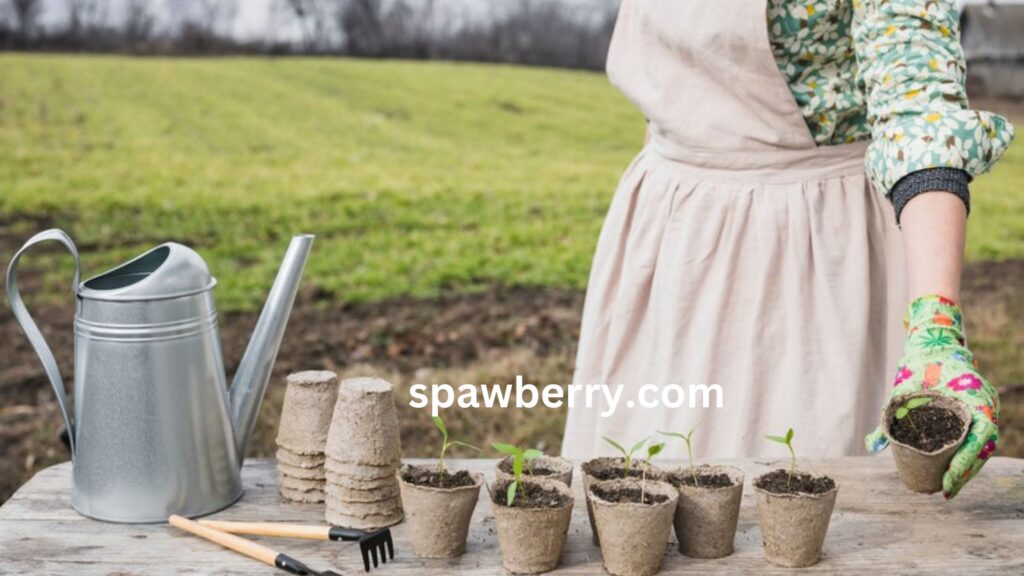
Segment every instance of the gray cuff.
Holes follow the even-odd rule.
[[[900,179],[892,188],[890,192],[890,198],[894,207],[897,225],[899,224],[902,211],[908,202],[916,196],[923,193],[941,191],[952,193],[963,201],[968,214],[970,210],[970,201],[969,184],[971,177],[969,173],[963,170],[952,168],[939,167],[925,169],[913,172]]]

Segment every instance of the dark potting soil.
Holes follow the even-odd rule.
[[[555,488],[543,487],[525,480],[520,486],[512,505],[513,508],[559,508],[568,504],[570,498]],[[507,490],[512,480],[503,480],[495,483],[495,488],[491,495],[494,503],[507,507]]]
[[[559,472],[543,466],[532,466],[527,462],[523,472],[526,475],[541,477],[553,476],[558,474]],[[503,472],[510,474],[514,474],[512,462],[508,460],[502,460],[499,464],[499,469]]]
[[[617,486],[610,489],[599,487],[592,488],[594,494],[603,500],[615,503],[641,503],[641,497],[642,491],[640,486]],[[650,505],[662,503],[668,500],[668,496],[661,494],[653,494],[647,492],[643,494],[643,504]]]
[[[774,494],[786,494],[803,493],[815,495],[825,493],[835,488],[835,481],[827,476],[813,476],[807,473],[794,473],[790,482],[789,471],[784,469],[779,469],[759,477],[755,483],[756,487]]]
[[[911,411],[907,416],[902,419],[893,418],[890,424],[890,432],[894,440],[913,447],[924,452],[933,452],[956,441],[963,432],[964,424],[954,411],[936,406],[924,406]]]
[[[443,475],[435,469],[416,466],[410,466],[402,470],[402,480],[408,483],[421,486],[449,489],[474,485],[475,481],[468,471],[462,470],[451,472],[446,471]]]
[[[697,473],[695,483],[694,474],[674,472],[669,475],[668,480],[672,485],[677,487],[681,485],[691,486],[695,486],[703,488],[719,488],[730,487],[734,485],[733,479],[728,475],[723,473],[711,474],[703,474]]]
[[[590,461],[583,464],[582,469],[584,473],[594,477],[599,481],[607,480],[622,479],[627,477],[640,479],[643,475],[643,468],[647,464],[643,461],[636,461],[632,462],[628,474],[624,474],[625,463],[623,458],[617,458],[613,459],[602,459]],[[648,473],[648,479],[660,476],[659,474]]]

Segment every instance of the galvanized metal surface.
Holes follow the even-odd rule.
[[[11,263],[8,273],[8,291],[15,313],[42,360],[64,413],[69,413],[62,380],[51,353],[24,307],[17,289],[17,258],[30,246],[49,239],[63,243],[76,257],[75,382],[74,419],[65,419],[74,445],[71,505],[84,516],[114,522],[163,522],[171,514],[198,516],[217,511],[235,502],[242,493],[240,470],[245,447],[269,377],[312,241],[311,235],[293,238],[229,397],[227,388],[212,288],[217,284],[199,254],[184,246],[172,243],[161,245],[116,268],[77,285],[77,252],[67,234],[53,229],[31,239]]]

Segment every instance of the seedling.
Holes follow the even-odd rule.
[[[435,425],[443,435],[443,440],[438,463],[438,471],[441,477],[441,481],[443,484],[443,479],[446,472],[444,460],[447,452],[451,447],[458,446],[480,451],[478,447],[459,441],[450,440],[449,433],[443,419],[439,416],[434,416],[433,419]]]
[[[687,434],[659,431],[660,434],[673,437],[677,437],[682,439],[686,442],[689,464],[693,477],[695,487],[698,485],[698,478],[694,461],[692,447],[692,437],[697,428],[701,425],[703,419],[701,419],[691,428]]]
[[[641,487],[641,494],[640,503],[644,503],[646,484],[646,478],[649,467],[650,468],[652,459],[664,449],[665,443],[659,443],[649,446],[647,449],[647,457],[646,462],[643,468]]]
[[[769,435],[765,437],[771,441],[786,445],[789,450],[791,455],[792,461],[787,480],[787,489],[790,485],[797,466],[797,458],[792,443],[794,432],[792,428],[789,428],[784,436],[779,436]]]
[[[645,444],[649,438],[645,438],[636,443],[628,452],[624,447],[615,441],[607,437],[602,436],[603,439],[621,453],[624,458],[624,464],[623,477],[628,478],[631,469],[633,454]]]
[[[512,505],[518,493],[523,490],[522,475],[524,468],[529,461],[544,456],[542,451],[534,449],[523,449],[514,445],[499,443],[493,443],[492,447],[496,450],[502,453],[513,457],[513,482],[509,484],[506,494],[506,500],[508,507]]]
[[[917,397],[909,400],[895,411],[895,419],[900,420],[907,418],[916,434],[920,435],[920,431],[916,426],[913,419],[912,412],[928,404],[932,401],[932,398],[926,397]]]

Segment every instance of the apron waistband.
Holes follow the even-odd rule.
[[[758,184],[778,184],[795,183],[857,175],[864,175],[864,159],[869,142],[865,141],[803,149],[772,149],[728,152],[684,150],[653,137],[641,153],[663,167],[679,171],[689,176],[711,181]]]

